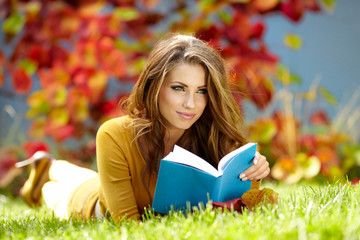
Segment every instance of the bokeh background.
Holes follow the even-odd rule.
[[[96,131],[100,124],[110,118],[124,114],[117,104],[120,99],[127,96],[146,62],[146,58],[154,43],[169,32],[192,34],[206,41],[221,52],[227,64],[230,84],[235,98],[244,114],[245,122],[244,130],[251,141],[259,143],[259,149],[269,160],[272,170],[269,181],[278,181],[290,184],[302,181],[358,181],[360,174],[359,86],[360,66],[360,1],[356,0],[240,0],[179,0],[175,1],[155,0],[123,1],[119,0],[101,1],[0,1],[0,138],[0,191],[16,195],[27,174],[26,170],[13,168],[15,163],[28,157],[38,150],[47,150],[57,158],[95,169],[95,141]]]

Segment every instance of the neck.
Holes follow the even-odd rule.
[[[169,131],[167,130],[164,137],[164,143],[165,149],[164,156],[168,155],[173,149],[175,144],[176,144],[181,137],[184,133],[184,130]]]

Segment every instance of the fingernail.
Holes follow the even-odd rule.
[[[240,180],[245,181],[249,178],[245,177]]]
[[[254,164],[255,166],[257,164],[257,160],[255,158],[253,162]]]
[[[241,179],[245,177],[245,174],[240,174],[239,178]]]

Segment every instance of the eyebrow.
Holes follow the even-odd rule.
[[[170,83],[173,83],[171,84],[177,83],[185,87],[187,87],[189,86],[184,83],[178,81],[174,81]],[[202,86],[197,87],[200,88],[205,88],[208,86],[206,84]]]

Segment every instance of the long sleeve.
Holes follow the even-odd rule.
[[[156,179],[151,178],[149,188],[151,196],[149,196],[142,182],[142,177],[145,166],[145,162],[141,155],[138,147],[136,141],[133,141],[134,137],[134,132],[132,128],[125,125],[132,119],[128,117],[121,117],[109,121],[103,124],[98,131],[96,140],[97,152],[97,161],[101,187],[99,195],[100,200],[108,209],[115,222],[125,217],[131,219],[138,218],[145,208],[151,205],[151,200],[153,196],[156,183]]]

